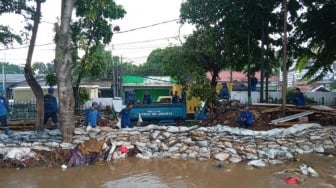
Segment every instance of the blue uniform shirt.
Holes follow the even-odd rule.
[[[232,96],[230,96],[230,93],[228,89],[229,88],[223,87],[220,91],[219,98],[221,99],[225,99],[223,98],[228,99]]]
[[[130,120],[130,113],[131,109],[125,108],[120,112],[119,117],[121,117],[121,128],[125,128],[127,127],[132,128],[133,126]]]
[[[256,87],[258,82],[258,79],[254,77],[255,78],[251,78],[251,91],[256,91]]]
[[[180,100],[179,96],[176,94],[174,94],[172,98],[172,103],[178,103]]]
[[[6,98],[2,96],[1,98],[0,96],[0,116],[6,116],[9,111],[8,103],[7,102]]]
[[[306,104],[305,98],[302,92],[299,92],[294,94],[288,99],[295,102],[294,103],[298,106],[305,106]]]
[[[86,111],[85,122],[86,127],[89,123],[93,128],[97,127],[97,119],[100,119],[101,118],[101,114],[98,111],[98,110],[90,108]]]
[[[48,94],[44,96],[44,108],[46,113],[52,113],[57,112],[57,100],[55,96]]]
[[[250,124],[254,123],[253,122],[253,116],[251,112],[249,111],[244,111],[240,112],[240,114],[238,118],[238,122],[244,122]]]
[[[152,99],[150,94],[145,95],[147,94],[145,94],[143,100],[143,104],[151,104],[152,103]]]

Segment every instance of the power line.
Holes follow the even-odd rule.
[[[27,46],[16,47],[10,48],[0,49],[0,51],[4,51],[11,50],[20,49],[29,48],[29,45],[25,45]],[[55,43],[44,43],[46,44],[41,44],[35,45],[35,47],[44,46],[52,45]]]
[[[178,40],[177,38],[180,37],[188,36],[191,34],[184,34],[186,35],[176,36],[169,37],[159,38],[147,40],[144,40],[140,41],[130,42],[115,44],[113,45],[119,45],[117,46],[132,44],[144,43],[156,41],[169,39],[176,38]]]
[[[134,31],[147,28],[152,27],[159,25],[168,23],[180,20],[178,19],[172,19],[174,20],[165,21],[149,25],[136,28],[135,28],[128,30],[117,32],[113,33],[116,34],[120,34]]]

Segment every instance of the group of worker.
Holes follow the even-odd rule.
[[[60,127],[57,125],[58,121],[57,115],[58,113],[57,100],[54,95],[55,89],[51,87],[47,89],[49,93],[44,96],[44,125],[46,126],[50,117],[53,123],[50,129],[57,129]],[[133,106],[136,100],[136,96],[134,91],[129,91],[127,94],[127,105],[119,114],[121,122],[121,128],[133,128],[132,122],[130,120],[130,113]],[[85,125],[88,131],[92,128],[97,128],[97,120],[104,118],[101,115],[98,110],[100,105],[98,101],[93,101],[91,107],[86,111],[85,118]],[[5,96],[5,90],[2,88],[0,88],[0,122],[5,134],[9,135],[11,132],[7,125],[7,116],[10,112],[9,108],[8,103]],[[240,111],[237,122],[241,127],[246,128],[250,128],[253,124],[253,115],[248,107],[243,107]],[[306,103],[305,98],[303,94],[299,88],[295,88],[293,95],[288,98],[288,99],[298,106],[304,106]],[[223,83],[220,91],[218,95],[219,100],[224,99],[230,99],[231,95],[226,83]],[[185,102],[186,100],[186,93],[182,91],[182,97],[180,98],[176,90],[172,96],[172,103]],[[143,98],[143,104],[152,104],[152,99],[151,95],[146,91]],[[251,80],[252,85],[251,89],[255,90],[258,81],[253,74]]]
[[[239,115],[237,119],[237,123],[241,126],[239,127],[247,128],[251,128],[253,124],[254,121],[252,112],[250,111],[248,107],[242,107],[240,111]],[[291,95],[288,99],[289,101],[293,103],[297,106],[304,106],[306,105],[306,101],[304,96],[302,92],[301,92],[299,88],[295,88],[294,91],[293,95]],[[218,99],[221,100],[225,99],[228,100],[231,98],[230,92],[228,88],[226,83],[222,83],[222,87],[218,95]],[[251,78],[251,91],[256,91],[256,86],[258,82],[258,81],[254,74],[252,74],[250,80]]]

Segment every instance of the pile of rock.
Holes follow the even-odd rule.
[[[124,129],[120,130],[107,127],[102,127],[98,129],[93,129],[87,132],[84,128],[77,128],[74,130],[73,143],[62,143],[62,135],[60,130],[45,130],[41,132],[17,132],[9,136],[0,133],[0,154],[8,154],[8,148],[29,148],[33,150],[46,151],[50,151],[56,148],[61,149],[73,149],[79,144],[92,139],[100,141],[109,144],[122,145],[130,148],[136,146],[143,153],[137,156],[144,158],[156,158],[167,157],[181,159],[189,159],[208,160],[212,158],[221,161],[227,161],[231,163],[237,163],[243,161],[249,161],[251,166],[264,166],[268,163],[275,164],[285,160],[292,160],[298,154],[320,153],[329,154],[335,154],[336,132],[336,127],[323,127],[317,124],[302,124],[300,125],[295,125],[289,128],[279,128],[266,131],[255,131],[233,127],[219,125],[212,127],[202,127],[198,126],[188,127],[164,126],[152,125],[130,129]]]
[[[181,159],[185,159],[189,158],[201,160],[208,160],[212,158],[222,161],[228,161],[232,163],[237,163],[243,161],[247,161],[263,159],[276,164],[278,159],[279,161],[293,159],[296,154],[319,153],[335,153],[336,127],[322,127],[317,124],[300,124],[287,129],[281,128],[265,131],[255,131],[244,129],[219,125],[212,127],[201,127],[195,126],[190,128],[186,127],[164,126],[150,125],[146,127],[131,129],[117,130],[105,127],[95,131],[86,132],[83,128],[76,128],[74,138],[74,145],[92,139],[103,140],[118,143],[127,146],[136,145],[142,152],[144,157],[148,158],[153,157],[168,157]]]

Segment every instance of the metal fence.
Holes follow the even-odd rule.
[[[10,102],[9,106],[12,113],[9,117],[9,120],[21,120],[34,119],[36,115],[36,104],[35,100],[30,102]],[[119,112],[123,107],[121,99],[117,99],[107,98],[109,99],[101,98],[97,98],[99,99],[94,99],[87,102],[86,104],[82,105],[75,110],[76,115],[84,115],[85,111],[91,106],[92,101],[99,100],[102,104],[101,111],[107,110],[106,107],[108,106],[113,107],[116,112]],[[323,105],[336,105],[336,92],[307,92],[303,94],[308,98],[312,99],[314,101],[318,104]],[[242,103],[247,103],[247,91],[233,91],[231,94],[231,99],[239,100]],[[270,92],[269,95],[271,103],[281,103],[281,92]],[[252,103],[258,103],[260,99],[259,100],[260,92],[252,92]]]
[[[14,102],[9,104],[9,107],[12,113],[9,115],[8,119],[11,120],[21,120],[30,119],[34,119],[36,115],[36,103],[34,102]]]

